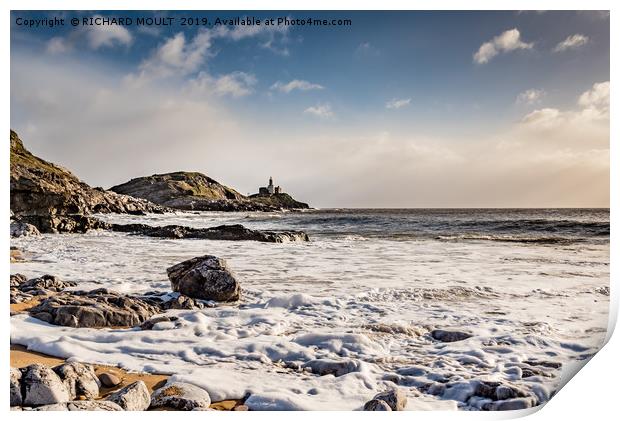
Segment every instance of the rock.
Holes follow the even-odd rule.
[[[164,310],[172,310],[170,309],[179,310],[185,310],[202,309],[204,308],[204,304],[189,297],[181,294],[169,300],[161,302],[160,307]]]
[[[172,382],[159,389],[155,390],[151,397],[151,408],[164,407],[173,408],[179,410],[192,410],[195,408],[208,408],[211,402],[208,392],[201,388],[188,383],[176,382]]]
[[[495,401],[499,400],[503,400],[520,397],[528,397],[529,395],[526,391],[516,386],[505,383],[490,381],[478,381],[475,387],[474,395],[491,399]]]
[[[322,376],[331,374],[337,377],[353,372],[359,371],[361,365],[359,361],[353,360],[341,360],[319,359],[315,359],[309,361],[302,366],[304,368],[310,369],[312,373]]]
[[[482,409],[490,411],[495,411],[518,410],[530,408],[536,405],[536,403],[533,398],[517,398],[515,399],[504,400],[487,403],[483,405]]]
[[[263,196],[255,195],[247,197],[207,176],[197,172],[174,172],[163,174],[157,174],[133,179],[123,184],[112,187],[111,190],[122,194],[144,199],[157,204],[171,208],[185,210],[210,211],[271,211],[283,209],[295,209],[308,208],[307,204],[296,201],[286,193],[275,194],[270,196]]]
[[[94,368],[90,365],[77,362],[70,362],[59,365],[53,369],[63,381],[70,395],[71,399],[75,399],[80,396],[84,396],[88,399],[94,399],[98,397],[101,384],[95,373]]]
[[[176,322],[179,318],[175,316],[159,316],[148,320],[143,323],[140,327],[143,330],[152,330],[155,325],[159,323],[172,322]]]
[[[143,411],[147,410],[151,402],[151,397],[148,389],[146,385],[143,381],[136,381],[114,393],[106,399],[119,405],[123,409],[129,411]]]
[[[32,155],[24,146],[21,140],[15,132],[10,131],[10,208],[18,222],[34,225],[42,233],[73,232],[89,228],[90,223],[84,218],[93,213],[107,213],[164,212],[168,209],[144,200],[90,187],[66,169]]]
[[[21,406],[22,404],[21,386],[20,381],[22,377],[22,373],[19,369],[11,367],[10,370],[10,407],[17,406]]]
[[[397,388],[393,388],[385,392],[380,393],[374,396],[372,400],[367,403],[367,405],[374,400],[380,400],[385,402],[390,407],[392,411],[403,411],[407,403],[407,398],[405,394],[402,390]]]
[[[73,287],[77,285],[77,283],[70,281],[64,281],[59,278],[55,276],[46,274],[40,277],[31,279],[25,282],[23,282],[18,286],[19,290],[23,292],[28,293],[32,291],[39,290],[49,292],[58,292],[63,290],[69,287]]]
[[[232,241],[254,241],[279,243],[301,241],[309,241],[308,235],[301,231],[269,231],[251,230],[239,224],[231,225],[224,225],[208,228],[193,228],[179,225],[151,226],[144,224],[112,224],[109,228],[113,231],[160,238],[189,239],[202,239]]]
[[[167,273],[172,286],[172,290],[193,298],[218,301],[234,301],[240,299],[240,286],[234,275],[228,268],[224,260],[210,255],[206,255],[185,261],[168,268]]]
[[[90,400],[88,401],[73,401],[42,406],[34,409],[36,411],[122,411],[122,408],[114,402],[102,400]]]
[[[109,388],[114,387],[120,384],[121,384],[121,380],[117,376],[112,373],[105,372],[101,374],[100,374],[98,378],[101,384],[105,387]]]
[[[70,394],[62,380],[52,369],[39,364],[34,364],[24,368],[22,379],[23,401],[23,406],[34,406],[58,403],[66,402],[70,400]]]
[[[152,316],[160,312],[159,308],[147,302],[136,297],[125,296],[105,289],[97,289],[89,292],[65,292],[46,299],[36,306],[29,310],[32,316],[49,323],[63,326],[96,328],[111,327],[132,327],[141,324]]]
[[[464,340],[473,336],[469,333],[458,331],[450,331],[437,329],[432,331],[431,335],[433,339],[443,342],[454,342]]]
[[[33,225],[20,221],[10,222],[10,233],[11,237],[34,236],[40,235],[39,230]]]
[[[10,262],[12,263],[21,262],[25,260],[25,258],[23,254],[23,251],[16,247],[12,246],[10,248]]]
[[[24,275],[18,273],[19,274],[11,274],[10,277],[10,287],[13,288],[17,288],[28,280]]]
[[[239,405],[238,405],[233,408],[233,411],[249,411],[249,407],[243,404]]]
[[[392,408],[384,400],[372,399],[365,404],[363,410],[366,411],[392,411]]]

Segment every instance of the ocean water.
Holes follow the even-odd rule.
[[[11,244],[24,249],[30,261],[12,265],[11,272],[32,276],[48,273],[79,282],[78,290],[105,287],[127,293],[170,290],[165,268],[192,257],[210,253],[226,259],[241,281],[243,292],[242,302],[193,311],[169,311],[180,318],[177,323],[159,323],[154,331],[73,329],[49,325],[24,315],[12,316],[11,341],[35,350],[88,362],[119,365],[128,369],[168,373],[206,388],[215,400],[246,397],[251,409],[358,409],[378,392],[397,384],[409,397],[408,409],[479,409],[486,401],[472,395],[472,385],[478,380],[498,380],[524,388],[544,403],[564,380],[602,345],[606,334],[609,309],[609,211],[592,209],[558,210],[432,210],[339,210],[275,213],[183,213],[145,216],[101,215],[107,221],[119,223],[177,224],[198,227],[237,223],[256,229],[307,231],[310,243],[270,243],[156,239],[102,231],[78,235],[49,235],[11,240]],[[466,331],[473,337],[453,343],[436,342],[428,333],[434,329]],[[538,365],[536,375],[522,376],[531,362],[561,363],[559,369]]]

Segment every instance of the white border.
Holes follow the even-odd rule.
[[[607,0],[565,0],[561,2],[549,0],[494,1],[488,0],[470,0],[466,2],[457,0],[429,1],[382,0],[378,3],[367,0],[350,1],[340,0],[298,0],[294,2],[281,0],[264,0],[259,3],[241,0],[216,0],[207,2],[198,0],[153,0],[141,2],[114,0],[105,1],[83,0],[46,1],[42,0],[3,0],[2,5],[3,13],[0,17],[2,24],[2,64],[0,68],[4,97],[1,103],[1,114],[4,118],[4,133],[8,134],[10,121],[10,10],[191,10],[486,10],[611,10],[611,40],[618,40],[616,10],[620,10],[620,2]],[[390,417],[412,417],[417,420],[478,419],[501,419],[512,418],[534,412],[533,418],[541,420],[562,419],[611,419],[611,414],[617,413],[618,388],[620,341],[616,334],[598,355],[545,406],[543,410],[506,413],[464,412],[447,413],[439,412],[392,413]],[[613,227],[618,217],[618,156],[619,148],[615,141],[610,141],[611,155],[611,219]],[[611,296],[610,322],[607,337],[608,341],[616,324],[618,306],[616,257],[610,266]],[[208,417],[242,416],[264,419],[289,417],[290,413],[220,413],[210,412],[206,414],[198,412],[195,416]],[[4,344],[0,350],[4,363],[5,380],[8,376],[9,317],[2,317]],[[376,413],[329,412],[317,415],[321,417],[369,418],[382,417]],[[612,83],[612,111],[610,139],[619,140],[615,109],[618,94]],[[1,187],[2,202],[6,204],[5,232],[8,232],[9,185],[7,177]],[[9,154],[6,145],[0,158],[0,174],[9,174]],[[611,43],[611,75],[617,76],[617,43]],[[610,255],[620,256],[617,232],[612,229]],[[49,413],[45,416],[53,420],[65,417],[83,417],[84,413]],[[36,413],[10,412],[9,417],[16,419],[36,417]],[[9,314],[8,288],[5,287],[5,298],[1,300],[2,310],[5,315]],[[178,417],[180,413],[149,412],[148,417]],[[295,412],[294,418],[315,419],[317,413]],[[11,271],[7,258],[1,262],[5,279]],[[8,394],[0,394],[1,405],[8,411]],[[94,412],[87,415],[102,420],[107,414]],[[138,413],[118,413],[119,417],[139,417]],[[5,257],[8,253],[9,241],[8,237],[5,241]]]

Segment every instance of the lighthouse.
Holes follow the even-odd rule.
[[[267,187],[269,194],[274,194],[274,189],[273,180],[271,176],[269,179],[269,183]]]

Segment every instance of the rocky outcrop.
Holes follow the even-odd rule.
[[[208,392],[201,388],[188,383],[176,382],[169,382],[163,387],[154,392],[151,398],[151,408],[165,407],[180,410],[191,410],[203,408],[209,408],[211,401]]]
[[[311,207],[306,203],[300,202],[292,198],[289,194],[285,193],[274,193],[276,194],[267,195],[257,194],[249,196],[249,199],[255,203],[264,205],[272,208],[279,209],[308,209]]]
[[[32,316],[49,323],[62,326],[94,328],[115,327],[133,327],[141,324],[154,315],[160,312],[160,308],[140,298],[127,296],[105,289],[98,289],[88,292],[77,291],[70,293],[64,292],[44,300],[39,304],[29,310]]]
[[[235,276],[229,268],[224,260],[211,255],[205,255],[188,260],[175,265],[167,269],[167,274],[172,286],[172,290],[193,298],[218,301],[237,301],[240,297],[240,285]]]
[[[268,231],[252,230],[238,224],[232,225],[224,225],[208,228],[193,228],[184,226],[174,225],[161,226],[157,227],[144,224],[112,224],[109,229],[118,232],[125,232],[140,235],[162,238],[174,238],[221,240],[240,241],[244,240],[251,241],[281,243],[295,241],[309,241],[308,235],[301,231]]]
[[[73,287],[77,285],[74,281],[64,281],[52,275],[45,275],[27,280],[25,276],[21,274],[14,274],[10,276],[10,294],[11,304],[19,303],[30,300],[36,297],[40,297],[52,295],[69,287]]]
[[[286,193],[268,196],[254,195],[247,197],[232,189],[201,173],[195,172],[172,172],[174,173],[158,174],[133,179],[123,184],[112,187],[111,191],[147,200],[171,208],[183,210],[214,211],[274,211],[282,209],[305,209],[309,207],[307,204],[296,201]]]
[[[164,207],[149,202],[145,200],[106,191],[100,188],[93,188],[80,180],[68,170],[31,154],[24,146],[21,140],[15,132],[10,131],[10,207],[17,221],[32,224],[41,232],[70,232],[71,228],[81,221],[70,223],[64,218],[80,217],[94,213],[121,213],[142,214],[148,212],[160,213],[166,211]]]

